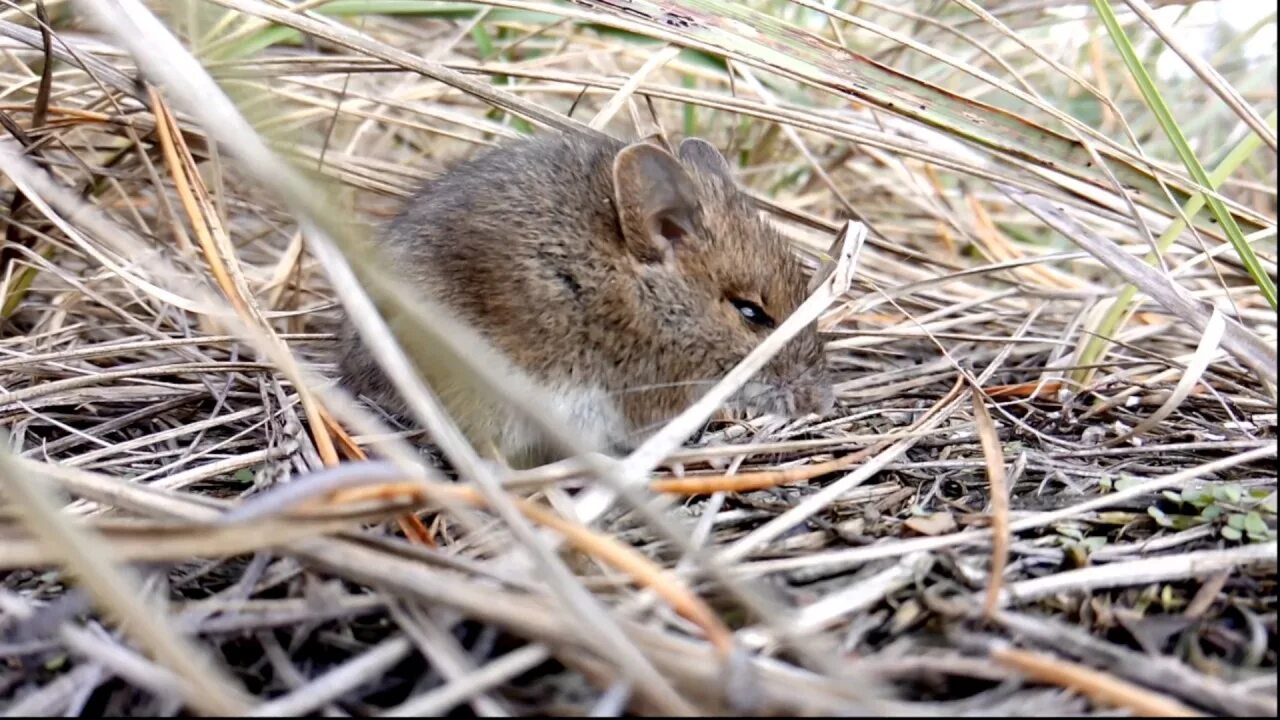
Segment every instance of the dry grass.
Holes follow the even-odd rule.
[[[49,0],[0,8],[0,216],[4,221],[0,412],[8,447],[0,457],[0,708],[15,714],[445,714],[640,713],[1276,714],[1276,318],[1266,286],[1276,278],[1275,29],[1219,32],[1217,48],[1178,81],[1155,75],[1159,98],[1145,91],[1090,3],[793,1],[618,3],[195,0],[157,3]],[[500,385],[553,431],[532,390],[511,385],[478,342],[403,288],[358,247],[415,184],[477,148],[539,127],[704,136],[728,152],[744,180],[804,255],[832,273],[811,299],[840,377],[838,410],[824,419],[709,418],[716,404],[775,350],[780,334],[636,454],[505,473],[483,462],[411,376],[400,385],[434,442],[419,453],[420,430],[396,427],[329,382],[339,304],[368,320],[369,299],[402,301],[416,330],[395,342],[384,326],[366,324],[384,363],[436,356]],[[1146,3],[1126,0],[1113,8],[1141,63],[1194,50],[1182,3],[1159,3],[1159,40]],[[1217,190],[1210,205],[1157,117],[1164,104]],[[1247,54],[1244,41],[1270,32],[1270,55]]]

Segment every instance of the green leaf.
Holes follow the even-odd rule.
[[[1242,514],[1234,513],[1229,515],[1227,521],[1229,527],[1238,530],[1245,530],[1246,517]]]
[[[1130,476],[1123,476],[1114,481],[1114,488],[1118,491],[1124,491],[1142,482],[1141,479]]]
[[[1199,508],[1212,504],[1213,500],[1212,493],[1208,491],[1203,487],[1189,488],[1182,489],[1181,494],[1182,500]]]
[[[1237,541],[1242,539],[1243,535],[1239,529],[1227,526],[1221,527],[1221,535],[1228,540]]]
[[[17,309],[26,295],[40,271],[38,265],[15,265],[15,278],[11,283],[0,308],[0,321],[8,319]],[[46,259],[52,258],[57,246],[51,243],[41,243],[37,245],[40,256]]]
[[[1139,514],[1125,511],[1101,511],[1096,517],[1096,522],[1100,524],[1117,525],[1126,525],[1132,522],[1140,516]]]
[[[1269,529],[1267,525],[1259,513],[1252,511],[1245,515],[1244,524],[1244,529],[1251,534],[1258,534],[1265,536]]]
[[[1155,506],[1150,506],[1148,509],[1148,514],[1155,519],[1157,523],[1163,527],[1171,527],[1173,524],[1169,516]]]
[[[247,57],[275,45],[298,44],[303,36],[296,29],[279,26],[269,26],[242,39],[222,50],[216,56],[222,59],[231,59]]]
[[[1200,515],[1201,518],[1207,521],[1213,520],[1219,517],[1223,511],[1221,507],[1216,505],[1212,505],[1203,509]]]
[[[692,103],[686,103],[682,109],[682,126],[683,134],[687,137],[697,136],[699,133],[698,117],[698,106]],[[681,83],[684,88],[692,90],[696,88],[696,78],[690,74],[685,74],[681,76]]]
[[[1241,487],[1234,485],[1217,485],[1213,487],[1213,496],[1218,500],[1236,504],[1240,502],[1242,494]]]
[[[1083,539],[1082,543],[1090,552],[1094,552],[1106,546],[1109,540],[1104,536],[1090,536]]]
[[[1062,525],[1064,526],[1057,526],[1056,529],[1059,534],[1077,541],[1082,540],[1084,536],[1081,530],[1074,526]]]
[[[472,28],[471,35],[476,44],[481,60],[493,57],[495,50],[491,36],[481,23],[477,23]]]

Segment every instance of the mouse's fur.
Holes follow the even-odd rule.
[[[421,188],[384,232],[381,243],[405,278],[446,305],[549,391],[588,444],[608,452],[632,447],[643,436],[684,409],[746,355],[770,330],[750,321],[735,303],[752,302],[780,324],[806,297],[806,275],[784,239],[765,222],[737,186],[723,157],[706,141],[689,139],[680,146],[679,160],[655,145],[559,135],[514,142],[475,156]],[[833,399],[815,326],[797,336],[734,400],[747,408],[790,415],[828,411]],[[511,461],[522,465],[552,458],[537,432],[506,407],[464,388],[431,384],[473,442],[491,441]],[[404,406],[349,326],[341,366],[347,384],[389,411],[403,415]]]

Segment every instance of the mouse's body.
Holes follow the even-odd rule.
[[[520,140],[479,154],[424,185],[383,233],[380,243],[404,278],[454,311],[545,389],[588,444],[605,452],[625,449],[689,405],[799,305],[805,296],[806,278],[800,263],[737,187],[721,154],[702,140],[683,142],[679,160],[655,145],[567,135]],[[833,400],[815,327],[792,341],[736,400],[752,408],[790,414],[826,411]],[[501,403],[461,387],[428,379],[464,432],[475,442],[491,441],[513,464],[531,464],[550,458],[539,433]],[[403,405],[356,337],[349,336],[341,366],[349,385],[389,411],[403,414]]]

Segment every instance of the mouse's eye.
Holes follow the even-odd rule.
[[[731,299],[731,302],[746,321],[759,326],[767,328],[773,328],[775,324],[774,320],[758,305],[750,301],[739,299]]]

